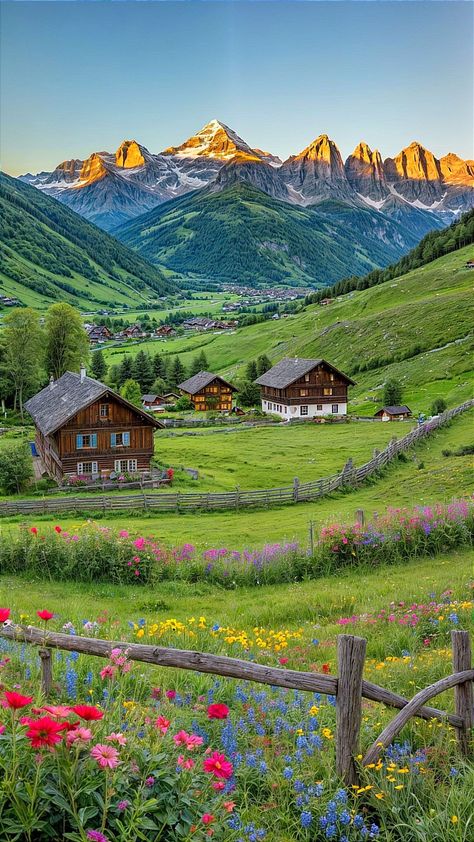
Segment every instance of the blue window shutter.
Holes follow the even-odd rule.
[[[111,446],[114,447],[116,446],[116,435],[117,434],[113,433],[111,435]]]
[[[77,449],[81,449],[83,446],[83,437],[81,434],[77,434],[76,437],[76,443]]]
[[[97,434],[92,434],[91,437],[91,447],[96,448],[97,446]]]
[[[131,445],[130,444],[130,433],[128,432],[124,432],[123,435],[123,444],[127,446]]]

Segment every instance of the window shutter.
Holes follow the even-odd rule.
[[[83,437],[81,434],[77,434],[76,437],[76,443],[77,449],[81,449],[83,446]]]
[[[96,448],[97,446],[97,434],[91,434],[91,447]]]
[[[131,445],[130,444],[130,433],[128,432],[124,432],[123,435],[123,444],[127,446]]]
[[[116,447],[116,435],[115,433],[111,433],[111,445],[112,447]]]

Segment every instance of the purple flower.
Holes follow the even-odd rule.
[[[130,802],[127,800],[122,800],[117,803],[116,808],[120,812],[124,811],[130,806]]]
[[[93,830],[88,830],[86,835],[88,840],[91,840],[91,842],[110,842],[107,838],[101,831]]]

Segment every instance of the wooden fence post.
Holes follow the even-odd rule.
[[[470,755],[472,748],[472,730],[474,726],[474,704],[473,683],[469,681],[454,687],[455,705],[455,712],[463,721],[463,726],[456,729],[457,739],[461,753],[466,756]],[[471,669],[472,658],[470,637],[469,632],[460,630],[452,630],[451,635],[452,645],[453,669],[454,673]]]
[[[298,502],[299,482],[299,481],[298,477],[295,477],[293,483],[293,498],[295,502]]]
[[[43,692],[46,698],[50,695],[52,688],[52,665],[51,650],[46,648],[40,648],[39,653],[41,668],[41,686]]]
[[[312,520],[310,520],[309,523],[309,548],[311,556],[311,558],[314,554],[314,524]]]
[[[336,772],[347,787],[359,783],[354,758],[358,750],[360,726],[362,715],[362,684],[366,647],[366,639],[350,635],[339,635],[337,641],[338,663],[338,683],[336,705]]]
[[[358,509],[355,514],[355,518],[356,524],[359,524],[360,526],[364,526],[365,522],[365,514],[364,510],[360,509]]]

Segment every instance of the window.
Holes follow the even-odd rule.
[[[333,381],[334,381],[334,374],[332,373],[330,373],[330,380]]]
[[[114,468],[116,472],[124,472],[126,471],[133,472],[137,471],[137,459],[121,459],[114,461]]]
[[[205,397],[203,396],[196,396],[194,399],[196,403],[201,403],[205,401]]]
[[[121,432],[117,433],[111,433],[111,447],[128,446],[130,445],[130,432]]]
[[[218,393],[218,387],[216,386],[210,386],[207,388],[207,392],[210,393],[214,394]]]
[[[100,404],[100,417],[103,418],[108,418],[109,416],[109,404]]]
[[[97,434],[76,434],[76,445],[77,449],[90,448],[97,448]]]
[[[323,391],[323,395],[328,396],[333,394],[333,391],[331,387],[324,387]]]
[[[332,414],[338,414],[339,409],[338,408],[338,404],[334,404],[333,406],[332,404]]]
[[[300,396],[303,397],[308,397],[309,395],[309,389],[300,389]]]
[[[300,406],[300,415],[303,416],[307,416],[308,414],[308,406],[306,405],[302,405],[304,406]]]
[[[323,407],[322,404],[317,404],[316,408],[318,412],[319,411],[322,411]]]
[[[90,475],[98,473],[98,463],[94,461],[95,462],[87,462],[77,463],[77,475]]]
[[[305,374],[305,382],[309,382],[310,380],[310,374],[308,373],[309,374]]]

